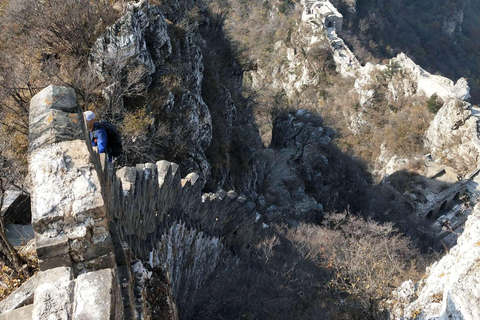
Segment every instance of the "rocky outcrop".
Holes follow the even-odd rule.
[[[476,110],[470,104],[456,100],[448,100],[435,116],[428,129],[425,135],[425,145],[429,148],[434,159],[442,163],[448,164],[464,174],[473,168],[477,167],[480,153],[480,142],[477,129],[478,127],[478,119],[476,115]]]
[[[132,77],[123,73],[130,73],[137,68],[143,69],[140,77],[132,80],[139,81],[144,81],[147,88],[151,81],[150,77],[156,70],[156,66],[170,54],[172,50],[166,24],[165,19],[160,9],[156,6],[149,6],[148,1],[144,0],[137,3],[127,5],[125,14],[112,26],[108,28],[105,32],[96,42],[91,51],[91,64],[101,78],[112,77],[117,81],[122,77],[126,79],[132,79]],[[137,83],[130,83],[129,86],[134,87]]]
[[[189,304],[219,264],[225,265],[237,261],[232,253],[245,254],[252,248],[257,236],[253,210],[255,205],[233,191],[201,194],[202,185],[198,174],[192,173],[181,179],[178,164],[165,161],[114,170],[111,163],[104,162],[93,152],[73,90],[65,87],[49,86],[34,97],[31,103],[30,150],[30,169],[32,177],[32,222],[36,235],[36,247],[41,271],[38,276],[25,284],[14,296],[22,298],[18,302],[1,305],[3,311],[14,312],[12,315],[28,312],[27,318],[42,319],[54,317],[58,319],[125,319],[146,316],[148,308],[145,299],[145,282],[142,275],[129,265],[129,253],[150,262],[150,266],[164,269],[172,285],[171,291],[166,284],[167,298],[176,300],[167,304],[172,307],[171,318],[176,320],[175,302],[180,303],[183,313],[192,311]],[[25,305],[32,305],[26,310],[19,310]]]
[[[263,214],[266,222],[282,219],[294,224],[300,221],[319,222],[323,216],[324,212],[346,209],[348,203],[355,198],[359,197],[362,191],[366,186],[364,180],[356,173],[361,172],[346,156],[342,157],[331,143],[335,132],[330,128],[324,126],[322,118],[305,110],[299,110],[294,113],[287,114],[278,118],[274,123],[271,148],[265,151],[266,162],[265,177],[263,184],[263,193],[259,200],[259,213]],[[354,211],[358,209],[351,207]]]
[[[269,87],[275,91],[284,91],[287,96],[291,97],[300,92],[307,86],[318,86],[324,79],[325,73],[335,73],[335,67],[333,61],[333,52],[329,44],[329,41],[323,29],[317,28],[311,30],[311,26],[300,22],[290,43],[280,40],[275,43],[274,48],[276,63],[264,63],[258,62],[259,67],[254,71],[249,72],[248,76],[251,80],[252,88],[256,90],[262,90]]]
[[[393,293],[394,298],[389,302],[391,314],[389,319],[402,320],[410,319],[423,320],[432,319],[445,320],[449,319],[464,320],[472,320],[480,318],[480,286],[479,282],[480,256],[480,206],[477,205],[465,225],[465,230],[458,240],[458,244],[450,250],[447,255],[427,269],[427,278],[416,284],[410,281],[405,283]]]
[[[149,109],[156,108],[155,113],[161,113],[160,117],[152,118],[152,132],[157,132],[159,142],[159,146],[153,146],[149,154],[164,154],[181,159],[182,170],[199,172],[203,182],[210,177],[210,165],[206,158],[205,151],[210,144],[212,136],[212,121],[209,109],[200,95],[204,69],[201,49],[195,44],[193,32],[186,33],[179,39],[171,39],[167,29],[167,22],[159,6],[149,4],[144,0],[137,3],[127,5],[124,15],[97,40],[91,52],[91,64],[104,83],[104,95],[108,104],[107,111],[118,117],[122,117],[128,109],[138,108],[134,103],[126,102],[126,98],[142,98],[150,91],[150,86],[159,86],[164,90],[166,78],[177,80],[167,84],[170,91],[161,106],[149,106]],[[172,41],[175,41],[175,50],[173,50]],[[175,64],[176,68],[172,70],[171,64]],[[159,97],[155,100],[162,100],[166,97]],[[145,136],[145,141],[153,138]]]
[[[469,88],[466,79],[462,78],[455,83],[449,79],[441,76],[431,74],[423,69],[415,63],[403,53],[402,53],[391,59],[388,64],[384,65],[379,64],[375,65],[368,63],[363,67],[359,68],[357,78],[355,82],[355,89],[359,95],[359,101],[361,105],[364,105],[372,100],[376,92],[373,88],[377,81],[376,73],[382,72],[388,77],[388,98],[391,102],[395,101],[400,97],[409,97],[417,95],[429,98],[431,95],[435,94],[445,102],[451,99],[458,99],[464,101],[470,99]],[[394,75],[400,75],[400,77],[394,77]]]

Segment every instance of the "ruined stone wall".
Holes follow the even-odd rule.
[[[29,169],[31,177],[31,193],[32,223],[35,233],[35,241],[40,271],[16,292],[11,295],[12,299],[6,298],[0,306],[0,319],[125,319],[118,273],[116,266],[112,240],[109,231],[109,219],[102,193],[101,180],[92,162],[82,115],[73,89],[65,87],[49,86],[33,97],[30,106],[29,147]]]
[[[181,179],[178,165],[167,161],[143,164],[117,170],[92,148],[73,89],[65,87],[48,86],[32,99],[30,110],[30,158],[32,218],[40,269],[39,273],[16,292],[0,304],[0,319],[21,318],[32,319],[131,319],[148,317],[143,276],[130,265],[135,258],[149,263],[151,267],[161,266],[171,281],[171,289],[167,299],[187,301],[215,269],[219,262],[237,261],[234,253],[247,251],[245,238],[251,240],[255,238],[253,203],[232,191],[202,194],[198,175],[194,172]],[[173,302],[170,319],[179,319]]]
[[[179,313],[185,316],[191,311],[190,307],[195,295],[208,278],[220,264],[227,265],[236,261],[236,254],[249,252],[249,245],[257,236],[253,209],[254,204],[241,195],[237,195],[234,191],[227,192],[223,190],[213,193],[202,194],[199,176],[195,173],[190,173],[182,180],[177,163],[159,160],[156,164],[150,163],[138,165],[134,167],[123,167],[116,172],[108,162],[103,165],[102,173],[105,179],[105,193],[109,214],[112,219],[111,231],[115,229],[121,247],[128,248],[133,256],[143,261],[148,261],[151,268],[161,266],[171,280],[171,290],[173,297],[180,307]],[[137,313],[143,313],[141,304],[137,309]]]
[[[164,232],[168,232],[173,223],[184,222],[188,228],[196,228],[203,231],[206,235],[221,238],[233,249],[239,252],[244,242],[236,235],[251,233],[254,228],[253,203],[247,201],[246,197],[237,194],[233,191],[228,192],[221,190],[216,193],[208,193],[202,195],[197,173],[191,173],[181,180],[178,164],[162,160],[155,164],[151,163],[143,164],[132,167],[124,167],[115,172],[107,170],[106,179],[107,200],[110,214],[118,230],[121,240],[127,242],[135,255],[143,260],[148,260],[151,251]]]

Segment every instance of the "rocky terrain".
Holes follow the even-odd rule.
[[[475,271],[478,266],[477,201],[479,192],[477,163],[480,150],[477,124],[478,108],[470,103],[470,89],[464,77],[455,81],[429,73],[402,53],[380,63],[361,64],[339,32],[302,12],[309,3],[262,4],[264,18],[283,19],[271,41],[254,48],[236,48],[235,14],[222,11],[217,2],[141,1],[116,6],[121,16],[95,40],[88,53],[88,68],[98,84],[91,93],[103,106],[81,105],[116,123],[123,133],[125,152],[115,170],[102,172],[97,161],[62,145],[83,145],[81,127],[77,122],[73,131],[61,124],[53,142],[41,134],[53,125],[42,112],[31,108],[31,168],[34,223],[42,272],[69,263],[64,285],[77,289],[75,299],[81,299],[78,276],[98,268],[118,266],[126,280],[111,302],[116,308],[121,290],[128,315],[147,314],[166,306],[165,318],[198,319],[256,318],[275,319],[361,318],[367,314],[372,319],[474,319],[479,315]],[[415,284],[411,279],[390,295],[391,290],[412,275],[417,281],[427,259],[416,249],[441,251],[445,246],[451,251],[427,270],[427,278]],[[443,27],[451,38],[460,32],[461,13]],[[356,252],[373,253],[364,269],[352,264],[363,259]],[[98,206],[100,189],[105,203],[100,214],[88,206]],[[394,276],[384,270],[394,270],[394,266],[406,269]],[[169,297],[163,302],[151,292],[157,291]],[[61,140],[71,134],[76,140],[68,143]],[[119,250],[126,255],[120,264],[117,254]],[[54,187],[43,183],[54,176]],[[75,102],[65,111],[75,114]],[[52,119],[62,114],[53,107]],[[72,196],[61,196],[67,188]],[[44,201],[40,194],[53,195]],[[88,197],[96,192],[95,202]],[[111,278],[108,285],[118,286]],[[341,218],[333,212],[345,212]],[[252,61],[244,59],[251,52]]]
[[[393,298],[389,301],[391,312],[390,319],[476,319],[480,313],[478,301],[480,296],[478,279],[479,255],[479,209],[478,204],[469,217],[465,226],[465,230],[458,240],[458,244],[453,248],[439,261],[435,263],[427,269],[427,278],[417,283],[407,282],[393,292]]]

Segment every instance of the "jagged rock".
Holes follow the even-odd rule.
[[[393,293],[394,299],[389,301],[391,314],[390,319],[401,320],[411,319],[422,320],[431,320],[435,319],[444,320],[450,319],[463,320],[472,320],[480,318],[480,226],[480,205],[477,205],[467,221],[464,232],[458,239],[458,243],[447,255],[427,269],[427,278],[414,286],[411,281],[404,284]]]
[[[288,147],[297,149],[300,155],[305,147],[312,144],[320,144],[325,145],[329,144],[333,137],[333,131],[323,129],[323,119],[305,110],[299,110],[294,114],[290,114],[276,119],[274,125],[272,132],[272,139],[271,146],[274,148],[283,148]]]
[[[295,113],[282,116],[274,122],[272,141],[272,148],[264,152],[267,162],[265,170],[266,176],[264,183],[264,190],[265,204],[260,206],[259,213],[264,213],[267,221],[278,219],[317,222],[321,219],[325,211],[334,210],[344,207],[357,188],[361,188],[360,178],[350,174],[345,161],[331,149],[330,142],[334,134],[333,130],[323,126],[322,118],[304,110],[300,110]],[[344,193],[348,189],[353,193]]]
[[[465,172],[477,166],[477,159],[480,154],[480,141],[478,136],[477,127],[478,118],[474,114],[475,110],[468,103],[464,103],[453,99],[446,102],[436,115],[426,132],[424,141],[427,148],[429,148],[434,160],[438,160],[451,166],[461,172]]]
[[[165,107],[174,119],[171,123],[172,141],[173,145],[170,147],[176,147],[185,150],[188,156],[182,164],[182,170],[188,172],[195,171],[201,173],[203,181],[210,176],[210,165],[205,155],[205,151],[210,144],[212,137],[212,121],[209,109],[199,94],[195,94],[191,92],[187,92],[182,95],[181,99],[178,103],[173,99],[169,101]]]
[[[300,23],[296,32],[288,46],[282,39],[275,43],[274,49],[281,62],[272,64],[271,68],[267,68],[259,64],[258,68],[254,71],[249,71],[248,76],[251,80],[252,88],[256,90],[262,90],[266,85],[277,91],[284,91],[287,96],[292,97],[297,93],[303,91],[304,86],[314,86],[322,82],[321,72],[318,70],[333,69],[328,72],[333,72],[334,67],[328,64],[333,61],[333,57],[333,53],[329,45],[328,39],[324,31],[319,28],[314,28],[313,32],[310,24]],[[321,60],[323,64],[319,66],[314,63],[304,63],[305,56],[311,49],[316,47],[320,47],[325,51],[332,55]]]
[[[156,6],[149,6],[147,0],[142,0],[137,3],[129,4],[126,9],[126,13],[98,39],[94,45],[91,52],[91,64],[101,78],[111,76],[116,73],[142,66],[144,72],[147,77],[146,79],[137,79],[137,81],[145,81],[147,87],[151,81],[150,77],[155,71],[158,63],[170,55],[171,51],[170,39],[167,33],[167,29],[165,19],[160,9]]]

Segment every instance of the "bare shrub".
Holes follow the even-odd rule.
[[[51,52],[60,53],[64,52],[78,56],[86,56],[92,44],[103,30],[105,25],[109,24],[116,18],[117,12],[113,10],[108,1],[80,0],[50,0],[46,1],[26,0],[15,0],[9,2],[4,17],[3,25],[7,28],[6,33],[16,37],[22,37],[28,35],[30,44],[36,48]]]
[[[350,308],[360,310],[373,316],[379,315],[381,310],[381,301],[389,296],[390,292],[405,280],[419,277],[424,263],[417,250],[411,248],[409,240],[401,235],[393,228],[391,222],[381,225],[377,223],[343,213],[329,215],[322,226],[303,224],[296,228],[288,229],[284,234],[304,256],[318,266],[329,271],[330,275],[329,279],[318,284],[324,286],[322,290],[333,290],[339,299],[347,297]]]

